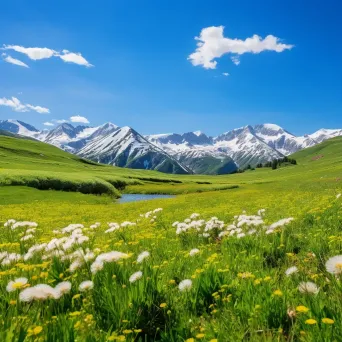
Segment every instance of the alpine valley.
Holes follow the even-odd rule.
[[[16,134],[33,138],[56,146],[64,150],[96,162],[122,167],[156,170],[167,173],[182,174],[226,174],[235,172],[240,168],[251,166],[287,156],[299,150],[313,146],[327,139],[338,136],[342,136],[342,129],[321,129],[312,134],[303,136],[295,136],[279,126],[274,124],[264,124],[252,126],[247,126],[226,132],[216,137],[211,137],[199,131],[180,134],[175,133],[150,135],[142,135],[129,126],[119,127],[111,123],[106,123],[98,127],[74,126],[69,123],[63,123],[53,129],[40,131],[31,125],[18,120],[0,120],[0,130],[7,131]]]

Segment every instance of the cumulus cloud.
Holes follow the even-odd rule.
[[[4,98],[0,98],[0,106],[4,106],[9,107],[14,111],[18,112],[22,112],[35,111],[42,114],[47,114],[51,111],[47,108],[39,106],[34,106],[30,104],[23,104],[18,98],[14,97],[10,99]]]
[[[7,61],[5,62],[20,66],[24,67],[29,68],[29,66],[23,62],[10,56],[11,55],[2,54],[4,61]]]
[[[88,62],[80,53],[76,53],[65,50],[61,52],[51,49],[44,47],[45,48],[35,47],[29,47],[27,48],[22,46],[16,45],[4,45],[2,50],[12,50],[25,55],[32,60],[38,60],[47,59],[53,57],[57,57],[65,62],[72,63],[88,67],[94,66]]]
[[[86,118],[82,116],[78,115],[74,116],[72,116],[70,117],[70,121],[74,123],[80,123],[89,124],[89,120]]]
[[[198,41],[196,51],[190,54],[188,58],[194,66],[201,66],[207,69],[215,69],[217,65],[217,61],[214,59],[222,57],[225,54],[230,54],[241,55],[247,53],[257,54],[266,51],[270,51],[281,52],[292,49],[294,45],[285,44],[281,43],[279,38],[272,35],[268,35],[264,39],[256,34],[244,40],[241,39],[224,37],[223,33],[224,29],[224,26],[219,26],[217,27],[214,26],[208,27],[202,29],[199,36],[194,39]],[[237,64],[238,58],[235,62],[233,63]]]
[[[54,124],[50,122],[44,122],[43,125],[46,126],[54,126]]]
[[[222,73],[223,76],[229,76],[230,74],[226,72]]]

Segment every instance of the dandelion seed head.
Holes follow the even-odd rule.
[[[342,255],[339,255],[329,258],[326,263],[326,268],[329,273],[337,275],[341,275],[342,273]]]
[[[94,285],[92,281],[88,280],[89,281],[83,281],[79,286],[79,291],[83,292],[88,291],[93,289]]]
[[[189,253],[190,256],[193,256],[199,253],[201,251],[199,249],[195,248],[196,249],[192,249]]]
[[[293,266],[289,268],[285,271],[286,276],[289,276],[293,274],[298,272],[298,268],[295,266]]]
[[[137,258],[137,263],[142,263],[143,261],[144,260],[150,257],[150,253],[147,251],[143,251],[145,252],[140,253]]]
[[[142,278],[142,274],[143,275],[141,271],[137,271],[139,272],[136,272],[130,276],[129,280],[132,284],[133,283]]]
[[[319,293],[319,289],[317,285],[315,283],[311,282],[301,282],[299,285],[298,290],[302,293],[313,294],[315,295]]]
[[[179,283],[178,287],[181,292],[189,291],[192,287],[192,281],[190,279],[186,279],[184,280],[183,280]]]

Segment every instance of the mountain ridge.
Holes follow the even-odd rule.
[[[289,155],[305,148],[313,146],[331,137],[342,136],[342,129],[321,129],[311,134],[300,136],[296,136],[278,125],[269,123],[245,126],[228,131],[215,137],[209,136],[200,131],[177,133],[142,135],[132,128],[127,126],[121,127],[109,122],[96,127],[90,127],[82,125],[74,126],[69,123],[63,123],[52,129],[40,131],[31,125],[18,120],[0,120],[0,129],[36,139],[56,146],[67,151],[95,161],[123,167],[152,169],[170,173],[222,174],[235,172],[239,168],[262,163]]]

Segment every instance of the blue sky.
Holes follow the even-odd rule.
[[[11,47],[0,52],[0,97],[2,104],[16,96],[27,112],[15,112],[13,104],[0,105],[0,119],[17,118],[43,129],[43,123],[79,115],[88,119],[93,126],[109,121],[121,126],[129,125],[144,134],[201,130],[212,136],[244,125],[270,122],[278,124],[295,134],[311,133],[320,128],[342,128],[342,68],[341,21],[342,3],[335,0],[317,1],[270,0],[256,1],[204,1],[200,0],[174,1],[115,1],[41,1],[12,0],[3,3],[0,18],[0,45]],[[224,26],[224,38],[241,40],[244,54],[225,52],[221,56],[206,63],[217,62],[216,68],[207,68],[203,65],[194,66],[188,58],[196,49],[195,36],[200,36],[202,29],[215,26],[216,34],[219,26]],[[281,39],[275,43],[288,46],[282,52],[270,51],[249,53],[246,39],[258,34],[262,41],[268,34]],[[48,48],[56,52],[53,57],[36,60],[10,46]],[[9,56],[24,63],[29,67],[16,65],[5,61]],[[80,53],[84,60],[73,62],[77,57],[71,53]],[[235,65],[231,59],[239,56],[240,65]],[[42,113],[36,106],[48,109],[49,113]],[[207,43],[217,45],[215,37]],[[69,63],[64,62],[62,57],[69,58]],[[84,66],[87,61],[92,67]]]

